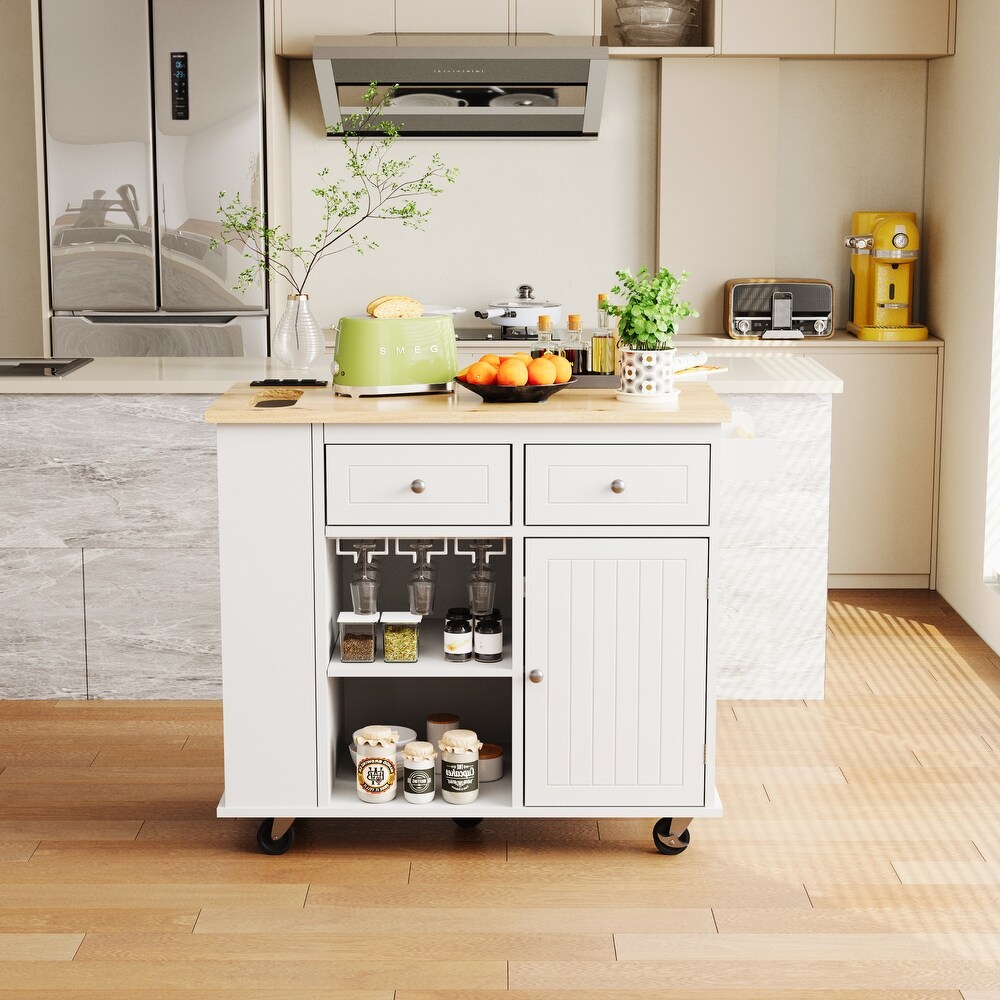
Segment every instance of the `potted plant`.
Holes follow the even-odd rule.
[[[242,201],[239,195],[227,201],[225,192],[220,192],[221,238],[216,243],[241,245],[247,266],[238,276],[235,288],[243,290],[260,277],[284,279],[293,289],[272,341],[272,355],[292,368],[308,368],[324,349],[322,334],[308,306],[307,283],[321,260],[349,249],[361,253],[378,248],[378,243],[360,229],[366,224],[387,221],[422,230],[431,210],[419,207],[418,200],[442,193],[442,183],[453,183],[459,171],[445,166],[436,152],[424,165],[417,165],[415,155],[397,160],[388,154],[399,133],[396,125],[380,116],[395,87],[381,88],[373,82],[364,96],[365,112],[346,116],[337,126],[345,159],[345,176],[331,182],[328,167],[319,172],[320,183],[311,192],[322,202],[322,227],[308,245],[294,245],[291,234],[278,226],[271,226],[260,208]],[[373,138],[361,137],[373,131],[380,133]]]
[[[627,269],[616,272],[618,283],[611,288],[611,293],[626,297],[623,306],[608,302],[607,313],[619,318],[617,331],[621,380],[617,396],[622,401],[647,401],[674,404],[678,394],[674,384],[674,351],[672,340],[681,319],[699,316],[691,303],[678,297],[678,290],[689,275],[685,270],[678,277],[663,266],[652,277],[646,267],[641,267],[634,277]]]

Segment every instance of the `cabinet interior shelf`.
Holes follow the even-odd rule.
[[[422,654],[416,663],[385,663],[380,660],[370,663],[343,663],[336,657],[330,661],[327,671],[328,678],[398,678],[402,677],[427,678],[512,678],[512,667],[508,649],[505,653],[505,660],[497,664],[480,663],[474,660],[463,663],[444,662],[443,656],[435,657]]]

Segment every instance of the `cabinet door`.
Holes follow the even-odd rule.
[[[314,37],[318,35],[359,35],[394,31],[394,0],[367,0],[363,3],[352,4],[325,0],[277,0],[276,18],[278,29],[275,40],[277,54],[292,58],[309,58],[312,54]]]
[[[830,350],[824,354],[821,363],[844,381],[843,395],[834,395],[831,466],[830,575],[928,576],[931,572],[937,401],[937,354],[868,351],[855,353]]]
[[[557,35],[580,35],[587,36],[600,35],[600,4],[590,0],[517,0],[516,13],[516,30],[519,34],[528,33],[547,33]]]
[[[721,54],[786,55],[811,55],[832,54],[834,50],[836,0],[722,0]]]
[[[708,539],[534,539],[525,542],[525,804],[578,806],[673,806],[705,804]],[[531,670],[543,673],[538,684],[529,680]]]
[[[836,35],[835,53],[841,55],[945,55],[949,50],[950,0],[837,0]]]
[[[396,0],[396,31],[401,32],[438,32],[442,33],[459,32],[508,32],[508,0]]]

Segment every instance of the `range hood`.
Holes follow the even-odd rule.
[[[608,48],[595,44],[600,39],[538,35],[518,35],[515,42],[504,35],[465,35],[377,34],[361,36],[320,36],[315,39],[313,59],[328,137],[340,135],[335,127],[347,115],[363,112],[363,97],[372,82],[397,87],[384,107],[383,117],[397,125],[401,136],[489,137],[597,137],[607,76]]]

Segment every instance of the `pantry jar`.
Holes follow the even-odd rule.
[[[503,628],[501,619],[490,616],[476,619],[473,643],[475,661],[487,663],[501,662],[503,650]]]
[[[379,613],[361,615],[347,611],[339,613],[337,620],[340,628],[340,636],[341,662],[350,663],[369,663],[375,661],[376,633],[376,625],[379,620]]]
[[[447,617],[443,631],[444,657],[446,662],[465,662],[471,660],[473,656],[473,624],[467,617]]]
[[[357,756],[356,784],[359,798],[366,802],[388,802],[395,798],[397,789],[396,752],[398,732],[385,725],[371,725],[358,732],[355,737]]]
[[[460,728],[460,718],[457,714],[449,713],[433,713],[426,716],[426,740],[433,745],[437,745],[447,731]],[[434,764],[435,773],[439,775],[441,770],[441,760],[437,757]]]
[[[474,731],[462,729],[454,729],[445,733],[437,746],[441,752],[441,786],[443,799],[450,804],[469,804],[477,799],[479,791],[479,751],[482,745]]]
[[[403,748],[404,797],[407,802],[416,803],[429,803],[435,798],[435,760],[437,754],[431,743],[416,741],[408,744]]]
[[[387,663],[410,663],[417,662],[419,653],[419,627],[423,616],[406,612],[381,612],[383,655],[383,661]]]

